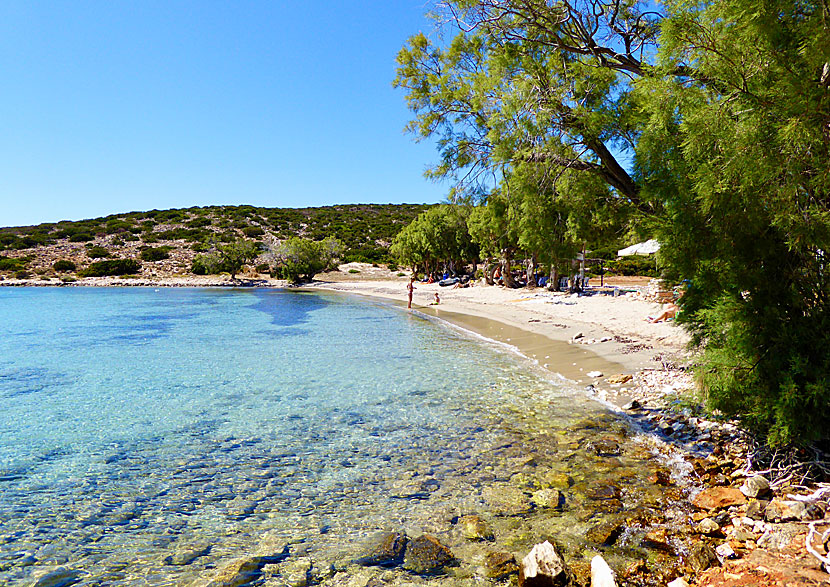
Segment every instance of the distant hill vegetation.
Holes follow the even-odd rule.
[[[0,271],[51,273],[56,262],[63,261],[57,270],[69,263],[75,263],[79,269],[94,260],[107,257],[132,258],[161,263],[157,266],[165,272],[187,272],[194,255],[208,250],[215,244],[243,239],[262,241],[268,233],[282,240],[296,235],[319,241],[332,235],[344,245],[344,262],[386,263],[392,260],[388,249],[395,236],[419,214],[432,206],[425,204],[358,204],[293,209],[256,207],[248,205],[199,207],[118,214],[87,220],[46,223],[35,226],[0,228]]]

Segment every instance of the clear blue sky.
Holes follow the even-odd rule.
[[[392,89],[396,54],[410,34],[432,31],[427,0],[307,0],[231,2],[207,1],[4,1],[0,6],[0,227],[94,217],[126,211],[220,204],[296,207],[351,203],[436,202],[444,198],[448,187],[423,179],[423,170],[438,158],[432,143],[417,144],[402,130],[409,117],[403,92]]]

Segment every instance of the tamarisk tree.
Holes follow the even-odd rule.
[[[408,128],[420,138],[437,138],[440,158],[428,175],[452,181],[451,198],[487,205],[470,215],[470,232],[483,248],[507,257],[512,246],[530,251],[556,250],[555,243],[536,242],[538,233],[553,230],[565,244],[577,225],[605,217],[610,224],[659,236],[662,245],[660,259],[668,280],[690,280],[678,319],[689,328],[702,351],[698,371],[701,387],[712,406],[739,417],[774,444],[821,440],[830,437],[830,266],[830,9],[825,1],[671,0],[657,5],[629,0],[450,0],[436,4],[443,31],[458,31],[451,40],[415,35],[399,53],[396,85],[404,90],[414,117]]]

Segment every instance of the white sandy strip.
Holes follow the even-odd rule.
[[[672,323],[651,324],[644,319],[659,312],[662,306],[638,298],[631,294],[616,297],[600,294],[580,296],[549,292],[541,289],[530,290],[481,285],[465,288],[454,289],[433,284],[417,283],[412,307],[427,308],[438,291],[442,304],[433,308],[440,317],[441,311],[455,312],[494,320],[557,340],[568,341],[579,333],[583,334],[582,341],[598,341],[585,347],[601,356],[623,364],[630,371],[659,366],[653,359],[656,355],[668,352],[672,354],[682,352],[688,341],[688,336],[684,330]],[[343,281],[315,282],[312,287],[391,299],[406,302],[406,280],[382,281]],[[637,351],[633,345],[649,347]],[[604,338],[612,338],[605,342],[597,342]]]

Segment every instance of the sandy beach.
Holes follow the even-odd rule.
[[[454,289],[436,284],[416,283],[412,310],[440,318],[481,335],[514,346],[524,355],[535,360],[543,367],[581,384],[608,388],[607,378],[622,375],[632,375],[645,370],[664,370],[684,363],[688,358],[688,334],[673,322],[649,323],[645,317],[659,313],[661,305],[642,296],[643,286],[621,285],[617,297],[609,287],[603,292],[593,290],[584,295],[551,292],[543,288],[513,289],[477,283],[471,287]],[[391,277],[387,271],[378,269],[372,277],[371,268],[361,267],[360,277],[349,273],[346,265],[340,271],[322,275],[306,287],[381,298],[406,305],[406,277]],[[432,305],[435,293],[439,294],[440,304]],[[602,377],[587,375],[601,371]],[[626,388],[614,387],[616,393]]]

